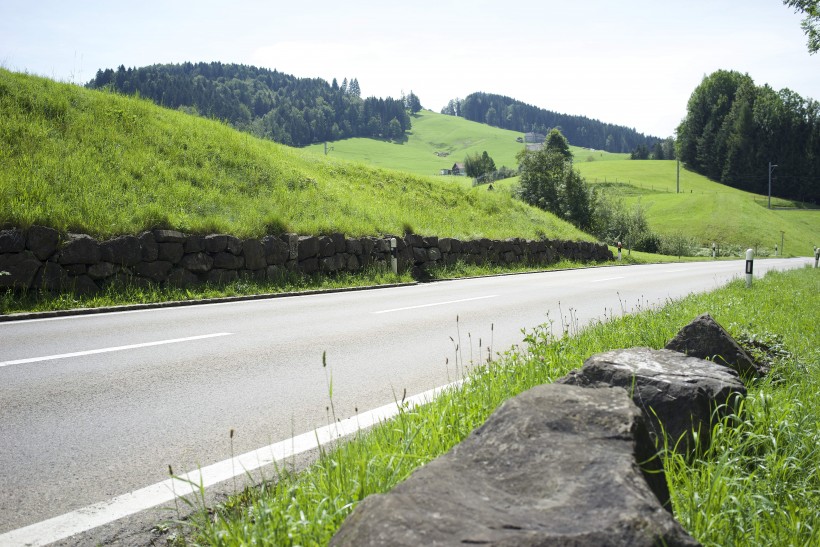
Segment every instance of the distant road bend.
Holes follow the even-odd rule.
[[[168,465],[180,473],[215,484],[315,446],[316,437],[344,434],[388,415],[403,394],[433,397],[436,389],[456,380],[454,340],[460,339],[465,362],[505,350],[523,340],[522,331],[570,313],[579,324],[636,306],[655,306],[690,293],[711,290],[744,273],[743,260],[597,268],[471,279],[395,288],[0,323],[0,545],[38,545],[61,541],[79,544],[105,542],[122,535],[116,526],[148,508],[173,506],[173,493],[190,491],[168,481]],[[756,260],[755,274],[761,277],[767,270],[798,268],[813,262],[805,258]],[[332,374],[334,408],[342,423],[328,428],[328,374]],[[154,523],[168,516],[164,513],[149,513]],[[328,369],[322,367],[322,352],[327,351]]]

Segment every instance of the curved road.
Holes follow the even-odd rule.
[[[449,383],[457,378],[455,343],[461,339],[461,360],[477,360],[521,342],[523,329],[571,315],[580,324],[636,306],[656,305],[687,294],[709,290],[743,274],[744,262],[732,261],[599,268],[472,279],[395,288],[0,323],[0,545],[55,542],[77,530],[54,524],[61,515],[81,515],[73,512],[166,480],[169,464],[177,472],[194,470],[313,430],[328,423],[329,383],[337,420]],[[810,259],[769,259],[754,263],[757,277],[768,270],[801,267]]]

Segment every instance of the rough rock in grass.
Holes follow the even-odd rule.
[[[329,544],[337,546],[403,546],[484,544],[516,546],[591,546],[607,545],[652,546],[698,546],[673,518],[669,509],[669,495],[660,461],[644,425],[644,417],[622,388],[596,390],[564,385],[540,385],[504,403],[484,424],[448,453],[423,466],[387,494],[371,495],[362,501],[344,523]]]
[[[595,388],[614,386],[625,388],[631,395],[634,402],[646,415],[652,437],[662,443],[665,433],[669,448],[675,448],[676,442],[679,451],[687,452],[695,448],[692,431],[699,432],[699,447],[704,448],[709,445],[711,428],[715,421],[726,414],[738,400],[746,394],[746,389],[735,371],[708,361],[688,356],[669,350],[655,350],[648,348],[630,348],[599,353],[588,358],[582,367],[557,380],[556,384],[567,384]]]
[[[683,353],[690,356],[713,361],[731,368],[736,371],[744,378],[751,378],[763,376],[768,373],[768,368],[764,365],[758,364],[731,336],[719,323],[707,313],[699,316],[682,329],[678,333],[664,348]]]

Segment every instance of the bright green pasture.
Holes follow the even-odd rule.
[[[440,176],[441,169],[451,169],[454,163],[462,163],[467,155],[482,154],[485,150],[492,157],[497,167],[517,168],[516,154],[525,147],[515,139],[523,137],[523,133],[496,128],[457,117],[444,115],[425,110],[412,117],[412,129],[408,132],[406,140],[398,143],[361,138],[349,139],[328,143],[328,155],[343,159],[357,161],[380,167],[396,169],[422,175]],[[590,162],[626,158],[626,154],[616,154],[577,147],[571,147],[577,161]],[[306,148],[313,153],[324,154],[325,144],[321,143]]]
[[[660,234],[682,233],[694,237],[707,247],[712,243],[764,250],[772,254],[775,245],[781,246],[781,236],[786,255],[799,256],[812,255],[814,245],[820,245],[820,209],[796,209],[793,202],[775,198],[771,201],[774,209],[767,209],[767,197],[746,192],[718,183],[682,168],[681,173],[680,193],[676,193],[676,161],[642,161],[575,163],[576,167],[590,184],[620,197],[628,207],[638,202],[643,206],[651,229]]]
[[[419,234],[456,237],[593,239],[554,216],[525,205],[503,192],[491,193],[443,180],[336,159],[258,139],[220,123],[157,107],[150,102],[0,70],[0,215],[0,226],[26,227],[37,224],[104,237],[163,227],[194,233],[230,233],[244,238],[285,231],[316,234],[338,232],[353,235],[401,234],[409,230]]]

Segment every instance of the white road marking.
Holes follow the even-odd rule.
[[[13,360],[0,362],[0,367],[68,358],[133,349],[199,340],[230,335],[234,333],[216,333],[210,334],[174,339],[128,345],[61,354]]]
[[[607,281],[623,279],[626,278],[623,276],[619,276],[621,277],[614,277],[588,281],[590,282],[588,283],[594,283]]]
[[[179,496],[197,495],[200,487],[205,488],[280,461],[292,456],[309,451],[387,420],[399,414],[401,404],[394,402],[341,421],[197,470],[190,471],[176,478],[170,478],[162,482],[37,523],[1,534],[0,545],[18,545],[35,546],[46,545],[115,521],[173,500]],[[458,387],[461,380],[408,398],[403,402],[410,408],[430,402],[445,390]]]
[[[486,299],[497,297],[499,295],[487,295],[489,296],[484,296],[457,300],[440,302],[420,305],[391,309],[371,312],[374,314],[380,314],[401,311],[424,308],[451,304]]]

